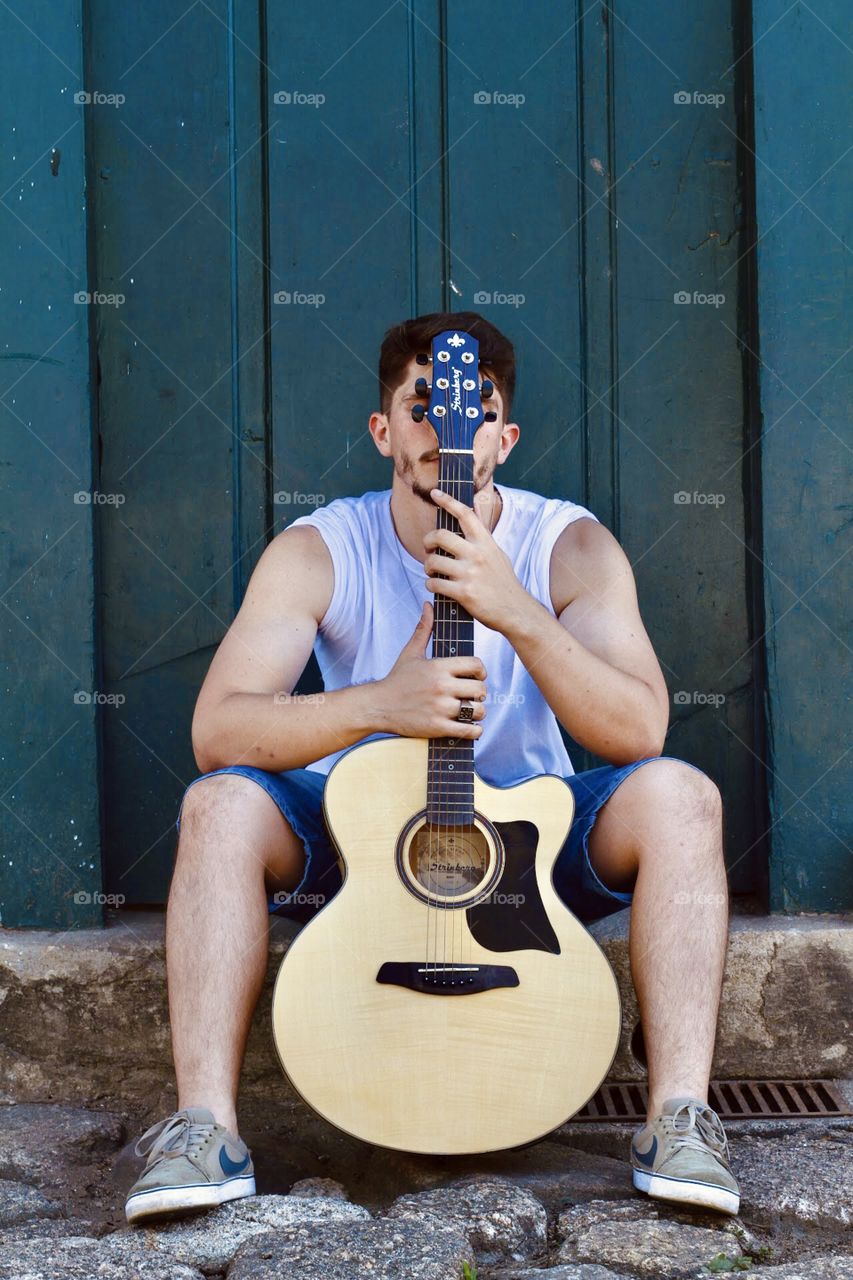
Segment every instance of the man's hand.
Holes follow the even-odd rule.
[[[475,739],[482,734],[482,725],[475,723],[485,717],[486,670],[478,657],[426,658],[425,651],[430,638],[433,621],[433,606],[426,602],[414,633],[402,650],[391,672],[373,687],[380,696],[386,731],[409,737],[428,738],[453,737]],[[474,703],[474,722],[458,722],[460,701],[467,699]]]
[[[464,537],[445,529],[432,530],[424,537],[423,544],[428,553],[424,566],[427,573],[426,589],[453,599],[459,603],[477,620],[494,630],[505,632],[515,614],[529,602],[529,596],[516,575],[510,559],[497,544],[474,510],[436,487],[431,493],[434,503],[458,519]],[[438,555],[436,548],[449,552],[450,556]]]

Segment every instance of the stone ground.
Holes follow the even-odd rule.
[[[853,1119],[727,1123],[734,1167],[742,1188],[742,1213],[735,1219],[708,1212],[683,1212],[633,1192],[625,1157],[632,1127],[573,1123],[527,1148],[476,1158],[408,1157],[347,1138],[297,1103],[267,1109],[249,1102],[241,1114],[241,1132],[254,1152],[258,1196],[156,1228],[128,1229],[123,1216],[124,1196],[142,1162],[132,1154],[134,1141],[155,1116],[122,1114],[45,1103],[0,1106],[0,1280],[200,1280],[204,1276],[233,1280],[385,1280],[675,1280],[731,1272],[763,1280],[853,1280]]]

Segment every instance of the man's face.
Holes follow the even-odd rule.
[[[370,418],[370,430],[380,451],[393,459],[395,470],[402,482],[427,504],[433,505],[429,491],[438,484],[439,468],[439,439],[427,416],[420,422],[415,422],[411,415],[413,407],[418,404],[429,407],[429,393],[421,398],[415,393],[414,384],[420,376],[432,381],[431,365],[420,365],[413,356],[402,383],[395,389],[388,415],[375,413]],[[483,405],[485,412],[494,411],[498,416],[494,422],[482,422],[474,437],[474,492],[478,492],[490,482],[497,465],[504,461],[518,437],[518,426],[504,423],[504,408],[501,394],[496,383],[494,393]],[[493,377],[487,369],[480,368],[480,379]]]

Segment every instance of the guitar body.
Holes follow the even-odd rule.
[[[273,1035],[282,1066],[296,1090],[320,1115],[353,1136],[385,1147],[429,1154],[481,1153],[526,1144],[550,1132],[578,1111],[599,1086],[615,1056],[620,1028],[620,1002],[614,974],[597,944],[559,898],[552,885],[551,870],[573,820],[574,798],[565,780],[549,774],[506,788],[494,788],[474,774],[475,852],[462,826],[437,832],[426,823],[428,740],[388,737],[353,747],[339,758],[328,775],[324,797],[325,816],[344,865],[344,885],[292,941],[277,978],[273,1002]]]

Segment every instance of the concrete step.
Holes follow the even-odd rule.
[[[105,930],[60,933],[0,930],[0,1100],[8,1102],[57,1102],[155,1115],[168,1114],[174,1103],[165,982],[164,917],[160,911],[115,912]],[[734,916],[732,921],[713,1072],[714,1078],[848,1078],[853,1075],[851,1037],[853,974],[853,918],[846,916]],[[242,1079],[242,1102],[275,1101],[302,1108],[279,1068],[270,1033],[270,1003],[273,982],[283,955],[298,928],[291,921],[273,920],[267,981],[254,1021]],[[592,928],[618,977],[623,1001],[623,1033],[609,1079],[624,1081],[644,1079],[644,1065],[636,1056],[638,1012],[630,977],[627,909]]]

